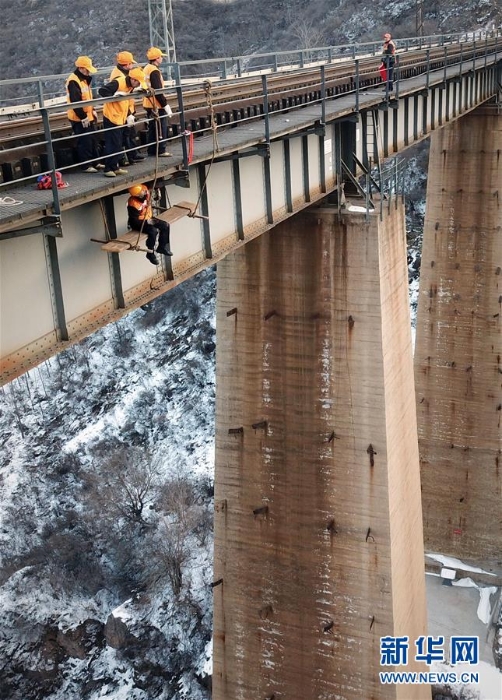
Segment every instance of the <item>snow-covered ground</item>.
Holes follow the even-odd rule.
[[[479,636],[479,663],[457,666],[452,666],[445,662],[436,662],[431,665],[431,671],[438,673],[457,673],[466,671],[479,674],[479,683],[451,683],[447,685],[462,700],[500,700],[502,696],[502,673],[495,667],[493,654],[494,616],[499,608],[500,589],[495,586],[487,586],[478,584],[468,577],[459,577],[457,570],[493,576],[478,567],[473,567],[454,558],[434,553],[427,553],[428,557],[437,561],[452,572],[456,571],[454,580],[444,579],[438,574],[426,574],[428,608],[428,633],[436,638],[442,636],[447,640],[452,636]]]
[[[44,697],[53,700],[95,700],[102,697],[132,700],[151,698],[203,700],[209,696],[207,675],[210,667],[212,551],[212,486],[214,459],[214,270],[209,270],[190,281],[4,387],[0,395],[0,602],[0,697],[15,700]]]

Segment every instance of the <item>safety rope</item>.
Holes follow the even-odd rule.
[[[212,90],[212,84],[210,80],[205,80],[203,83],[203,88],[206,99],[206,101],[210,111],[210,127],[212,131],[213,143],[213,152],[217,152],[220,150],[217,137],[217,126],[214,108]]]
[[[99,201],[105,232],[106,238],[108,241],[113,240],[111,237],[107,219],[104,207],[104,203],[102,198],[100,198]]]
[[[0,197],[0,205],[5,206],[15,206],[21,204],[23,204],[23,201],[19,200],[15,200],[14,198],[9,196],[4,196],[6,197]]]
[[[188,142],[187,147],[187,161],[190,165],[193,159],[194,149],[194,136],[193,132],[189,130],[185,130],[183,133]]]
[[[147,93],[150,98],[152,105],[152,112],[155,123],[155,154],[154,177],[153,183],[151,189],[151,203],[153,200],[153,193],[158,178],[159,156],[159,152],[161,128],[161,123],[155,98],[155,90],[150,87]],[[135,244],[131,246],[132,250],[140,251],[140,238],[143,233],[143,231],[146,219],[142,219]]]
[[[194,210],[189,216],[195,216],[205,189],[211,168],[217,154],[220,150],[217,137],[217,126],[213,101],[212,88],[212,84],[210,80],[204,80],[203,87],[207,103],[210,113],[210,126],[212,133],[213,145],[212,156],[205,176],[204,181],[201,185],[199,195]]]

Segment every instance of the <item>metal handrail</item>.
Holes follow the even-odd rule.
[[[276,72],[307,64],[324,63],[331,63],[337,60],[352,61],[356,58],[366,56],[371,57],[378,53],[381,46],[380,42],[367,42],[359,44],[329,46],[274,52],[250,54],[236,57],[219,57],[163,64],[161,68],[167,76],[177,75],[181,81],[206,78],[210,75],[213,79],[224,80],[232,76],[256,75],[263,71]],[[481,30],[444,35],[436,35],[398,39],[398,52],[405,52],[418,48],[464,43],[501,36],[502,30]],[[16,90],[20,87],[33,86],[34,92],[38,92],[38,84],[64,82],[68,76],[67,72],[62,74],[44,75],[33,77],[0,80],[0,107],[4,101],[1,96],[4,89],[11,88]],[[97,70],[96,76],[107,80],[113,66]],[[193,72],[198,68],[208,66],[219,67],[210,74]],[[251,65],[249,71],[242,68],[264,58],[263,64]],[[28,97],[24,95],[9,98],[14,102]],[[47,87],[44,93],[45,103],[49,98],[46,92],[51,89]],[[175,81],[169,80],[170,85],[174,87]],[[233,69],[233,73],[228,70],[229,64]],[[62,92],[54,92],[54,95],[62,95]],[[281,63],[281,58],[290,58]],[[312,60],[305,60],[308,55]]]
[[[73,135],[54,138],[49,129],[48,117],[50,113],[60,112],[67,107],[66,103],[57,102],[47,103],[43,88],[43,76],[35,80],[38,90],[37,106],[31,105],[31,109],[42,115],[44,128],[44,140],[37,142],[37,146],[47,146],[49,170],[44,172],[54,173],[56,169],[54,153],[54,145],[73,138]],[[186,87],[192,88],[199,83],[183,84],[181,76],[181,63],[170,65],[171,74],[174,75],[174,85],[169,85],[160,92],[164,94],[175,94],[178,102],[178,111],[181,127],[180,134],[174,138],[182,140],[183,158],[185,170],[188,166],[185,135],[184,98],[183,92]],[[312,68],[313,76],[317,71],[320,98],[312,101],[321,105],[321,123],[325,122],[327,96],[326,96],[325,73],[326,62]],[[267,144],[270,140],[270,133],[268,109],[268,88],[267,73],[262,73],[261,77],[264,127],[264,136]],[[91,105],[94,107],[101,106],[108,102],[129,100],[131,95],[121,97],[95,98],[91,100],[72,104],[72,108]],[[351,90],[355,95],[356,112],[359,108],[360,80],[361,74],[360,65],[367,58],[368,62],[374,62],[374,57],[366,57],[355,59],[356,72],[355,90]],[[455,45],[461,42],[461,36],[470,41],[474,38],[463,33],[456,41],[444,42],[444,57],[448,59],[448,45]],[[430,66],[430,48],[427,48],[425,65],[428,76]],[[397,91],[399,88],[399,56],[397,56],[396,67]],[[495,50],[497,49],[499,32],[485,33],[496,39]],[[15,183],[36,178],[39,174],[20,179],[15,179]],[[487,42],[485,39],[483,50],[485,66],[487,54]],[[58,191],[53,187],[56,208],[58,208]],[[460,70],[465,59],[461,45]],[[12,186],[12,181],[0,184],[0,190],[5,186]],[[423,46],[427,43],[427,38],[420,38]],[[3,80],[0,85],[9,84],[13,81]],[[72,165],[57,169],[64,170],[76,166]],[[355,63],[352,56],[346,56],[351,63]],[[333,59],[333,47],[330,47],[330,55]],[[208,63],[210,58],[196,63]],[[291,54],[291,52],[279,52],[283,54]],[[95,132],[91,132],[89,136],[95,136]],[[22,79],[26,82],[35,79]],[[407,39],[407,51],[410,43]],[[3,154],[10,153],[7,149]],[[265,54],[277,56],[280,54]],[[287,106],[284,111],[290,110]],[[16,148],[10,150],[14,152]]]

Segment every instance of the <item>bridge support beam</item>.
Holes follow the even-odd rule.
[[[426,549],[463,557],[487,566],[502,567],[502,456],[501,448],[502,388],[502,131],[500,118],[486,107],[482,107],[432,134],[418,312],[415,361],[425,540]]]
[[[380,636],[409,636],[412,641],[427,632],[418,451],[408,299],[403,207],[393,207],[382,216],[346,213],[340,221],[330,208],[311,208],[237,250],[218,264],[217,323],[217,391],[215,499],[214,648],[213,700],[304,698],[315,700],[329,697],[415,700],[431,697],[427,686],[384,686],[380,684]]]

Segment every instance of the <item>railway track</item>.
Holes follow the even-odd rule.
[[[323,64],[323,81],[320,64],[267,75],[268,108],[270,112],[289,109],[320,100],[323,93],[329,98],[357,89],[367,89],[380,83],[379,70],[380,56],[366,56],[355,61],[348,58],[332,63]],[[210,129],[213,118],[219,128],[241,120],[261,118],[264,110],[263,79],[261,74],[222,81],[205,79],[195,84],[184,84],[181,90],[185,127],[196,134]],[[47,142],[45,138],[42,117],[38,114],[7,115],[3,109],[0,118],[0,147],[1,179],[6,182],[35,174],[46,169]],[[499,41],[496,36],[481,43],[456,43],[399,53],[396,66],[396,77],[401,80],[429,71],[438,71],[445,67],[468,61],[481,61],[488,55],[499,50]],[[63,153],[72,149],[71,131],[66,114],[66,106],[61,96],[61,109],[53,104],[49,112],[49,121],[58,167],[71,164],[71,156]],[[180,105],[176,88],[171,87],[164,90],[174,114],[170,121],[170,136],[175,137],[181,134]],[[137,114],[140,138],[146,127],[141,122],[145,115],[138,95]],[[101,109],[98,104],[98,113],[101,118]]]

